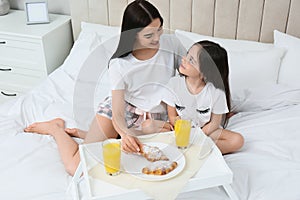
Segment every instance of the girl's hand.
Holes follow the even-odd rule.
[[[230,112],[226,114],[226,118],[228,118],[228,119],[237,113],[234,112]]]
[[[130,135],[125,134],[121,136],[122,142],[121,141],[122,146],[122,150],[129,153],[138,153],[140,152],[142,147],[142,143],[135,137]]]
[[[163,132],[174,131],[174,128],[172,124],[168,122],[165,122],[164,125],[164,127],[163,127],[165,131]]]
[[[176,123],[176,121],[181,119],[181,117],[180,116],[176,116],[175,121]]]
[[[163,121],[159,120],[156,120],[148,119],[142,122],[142,133],[145,134],[150,134],[162,132],[166,132],[171,131],[173,130],[173,126],[168,122]]]

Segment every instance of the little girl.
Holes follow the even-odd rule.
[[[242,136],[238,133],[233,132],[229,130],[223,129],[221,125],[225,126],[226,124],[225,114],[229,112],[230,106],[230,93],[228,81],[228,77],[229,71],[227,54],[226,50],[216,43],[209,41],[201,41],[192,45],[186,56],[182,58],[182,62],[179,68],[180,76],[176,76],[170,79],[168,86],[173,95],[165,100],[168,105],[168,116],[170,122],[173,126],[176,120],[182,116],[188,116],[192,121],[192,125],[201,127],[204,133],[213,139],[220,150],[223,154],[234,152],[241,148],[243,146],[244,140]]]

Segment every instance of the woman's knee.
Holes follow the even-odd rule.
[[[96,117],[93,121],[90,128],[90,132],[95,132],[92,134],[100,134],[102,139],[102,137],[107,138],[116,138],[118,134],[114,127],[112,120],[106,117],[100,115],[96,115]]]
[[[234,133],[233,137],[231,139],[231,146],[236,150],[237,150],[241,149],[244,144],[244,137],[239,133]]]

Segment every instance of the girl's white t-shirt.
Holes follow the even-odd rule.
[[[183,50],[177,40],[173,35],[161,35],[160,44],[160,48],[156,54],[151,58],[147,60],[139,60],[130,53],[129,55],[123,58],[112,59],[109,68],[109,73],[111,84],[111,90],[125,90],[125,100],[143,111],[157,113],[166,112],[166,107],[161,102],[167,84],[171,77],[175,76],[175,71],[179,64],[178,62],[181,58]]]
[[[203,89],[202,89],[200,93],[194,95],[190,93],[187,87],[186,82],[184,76],[177,76],[172,78],[171,78],[168,84],[169,91],[166,94],[164,101],[169,105],[176,108],[176,110],[179,116],[183,116],[187,117],[193,121],[194,125],[202,127],[210,121],[211,115],[212,113],[217,114],[224,114],[229,112],[227,105],[226,96],[223,90],[216,88],[211,82],[207,82]]]

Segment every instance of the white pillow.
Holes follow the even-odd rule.
[[[110,91],[110,83],[108,73],[108,64],[109,60],[112,55],[104,46],[103,43],[95,48],[88,56],[82,65],[77,77],[75,85],[73,101],[73,105],[74,115],[79,126],[83,126],[88,121],[92,120],[99,104],[101,102],[109,95]]]
[[[108,26],[97,24],[82,22],[81,25],[81,31],[78,38],[75,42],[71,50],[62,67],[70,76],[76,79],[84,61],[86,60],[88,56],[96,47],[105,42],[104,46],[108,46],[107,49],[112,49],[111,46],[115,46],[116,43],[118,43],[118,36],[120,28],[116,27]]]
[[[81,22],[81,32],[88,33],[93,33],[97,34],[99,38],[101,41],[102,42],[106,41],[106,40],[119,35],[121,30],[120,27],[114,26],[110,26],[99,24],[85,22]]]
[[[298,86],[300,89],[300,66],[299,62],[300,50],[300,39],[280,32],[276,30],[274,32],[274,42],[275,46],[284,48],[287,50],[282,62],[279,73],[278,83],[286,84],[289,85],[294,86]]]
[[[97,45],[101,43],[101,42],[95,33],[86,33],[84,34],[80,33],[79,37],[75,42],[69,54],[65,60],[61,68],[63,68],[65,72],[75,79],[76,79],[77,76],[83,63],[90,53]]]
[[[226,39],[208,36],[201,35],[196,33],[189,32],[177,29],[175,32],[176,37],[180,40],[186,49],[189,49],[194,42],[197,42],[203,40],[208,40],[213,41],[219,44],[223,47],[228,51],[253,51],[264,50],[268,49],[273,48],[274,45],[269,43],[264,43],[252,41],[242,40]]]
[[[247,112],[247,111],[251,112],[275,109],[287,106],[293,105],[300,104],[300,88],[296,88],[288,86],[281,84],[270,84],[262,87],[252,88],[244,90],[239,96],[239,98],[233,99],[232,102],[235,105],[232,109],[233,112]]]
[[[284,49],[272,48],[268,50],[256,51],[228,51],[229,67],[229,82],[231,93],[232,98],[238,98],[239,94],[245,89],[259,87],[270,84],[276,84],[277,82],[278,73],[281,62],[281,58],[283,57]]]
[[[82,29],[77,40],[76,40],[70,53],[61,68],[69,75],[71,76],[74,81],[73,106],[73,113],[78,127],[81,127],[86,130],[88,127],[86,122],[90,122],[94,116],[96,107],[108,94],[110,90],[110,84],[107,73],[107,62],[115,50],[118,43],[119,35],[119,28],[97,24],[87,23],[83,22],[81,25]]]

